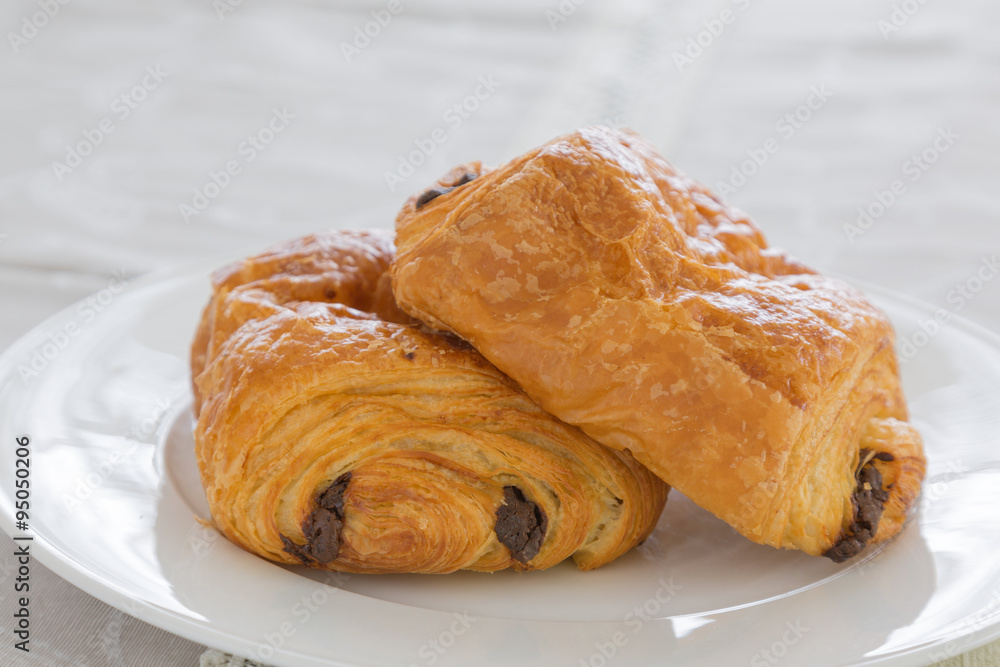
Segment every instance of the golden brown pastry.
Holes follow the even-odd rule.
[[[572,555],[581,569],[591,569],[611,561],[644,539],[656,525],[668,487],[627,454],[607,449],[539,408],[513,383],[460,340],[418,328],[394,305],[386,272],[393,250],[390,232],[330,232],[297,240],[219,271],[191,353],[198,419],[195,434],[198,464],[215,524],[228,538],[249,551],[273,560],[353,572],[448,572],[456,570],[545,569]]]
[[[544,408],[606,445],[631,453],[661,478],[756,542],[846,560],[868,544],[897,534],[917,496],[925,465],[919,434],[909,425],[897,371],[893,331],[886,317],[849,285],[817,274],[766,243],[755,223],[676,171],[635,134],[604,128],[588,128],[555,140],[489,173],[476,164],[454,170],[429,191],[410,199],[397,218],[398,255],[392,269],[394,295],[402,309],[431,326],[458,334],[515,381]]]

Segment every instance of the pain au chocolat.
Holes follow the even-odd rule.
[[[397,218],[397,257],[391,269],[395,298],[404,311],[433,327],[459,335],[516,382],[545,409],[611,448],[631,453],[669,484],[755,542],[845,560],[899,532],[918,495],[926,464],[919,435],[907,421],[890,322],[857,289],[816,273],[767,243],[756,224],[668,165],[652,147],[630,132],[598,127],[563,136],[492,171],[475,162],[453,170],[430,189],[409,199]]]
[[[423,329],[395,306],[386,273],[393,254],[392,232],[329,232],[297,240],[219,270],[192,349],[198,465],[215,525],[234,543],[270,560],[352,572],[448,572],[456,570],[544,569],[572,556],[581,569],[599,568],[642,541],[654,529],[669,488],[626,453],[602,447],[579,430],[544,412],[512,382],[461,340]]]

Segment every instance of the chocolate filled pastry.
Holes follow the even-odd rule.
[[[597,127],[563,136],[490,172],[475,164],[455,169],[437,184],[437,196],[414,195],[397,216],[397,258],[392,268],[394,296],[404,311],[433,327],[459,335],[516,382],[545,409],[608,446],[630,453],[672,486],[755,542],[845,560],[899,532],[918,495],[926,464],[919,435],[908,422],[894,351],[894,333],[886,316],[846,283],[819,275],[766,243],[756,224],[680,173],[633,133]],[[477,176],[454,188],[458,173]]]
[[[352,572],[385,573],[548,568],[572,556],[581,569],[599,568],[643,541],[656,524],[669,488],[626,453],[606,448],[542,410],[511,381],[460,339],[425,330],[398,309],[392,297],[387,271],[393,252],[391,232],[328,232],[300,239],[219,270],[192,349],[195,396],[197,459],[215,526],[237,545],[270,560]]]

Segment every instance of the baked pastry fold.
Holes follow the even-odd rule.
[[[899,531],[918,494],[925,463],[919,434],[909,425],[894,352],[894,334],[887,317],[850,286],[818,274],[767,243],[755,223],[668,165],[653,148],[632,133],[597,127],[563,136],[490,172],[476,163],[454,169],[425,194],[412,196],[397,216],[397,257],[391,270],[396,301],[406,312],[433,327],[458,334],[515,381],[545,409],[608,446],[630,453],[671,485],[756,542],[843,560]]]
[[[393,251],[390,231],[324,233],[295,241],[215,272],[211,297],[192,348],[198,465],[215,525],[235,544],[271,560],[353,572],[448,572],[456,570],[545,569],[571,556],[583,570],[606,564],[643,540],[654,529],[669,488],[626,453],[610,450],[540,409],[510,380],[459,339],[422,329],[395,306],[386,273]]]

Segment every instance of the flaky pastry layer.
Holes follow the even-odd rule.
[[[899,531],[918,494],[925,463],[919,436],[908,424],[889,321],[860,292],[839,281],[816,274],[781,251],[769,248],[756,224],[677,171],[633,133],[604,128],[588,128],[557,139],[491,172],[476,163],[459,167],[440,180],[432,194],[414,195],[397,216],[398,256],[392,268],[394,296],[404,311],[433,327],[459,334],[547,410],[607,445],[630,453],[670,484],[756,542],[844,559],[868,542],[885,540]]]
[[[669,488],[627,454],[608,449],[539,408],[516,385],[462,341],[418,327],[393,302],[386,271],[394,251],[390,232],[329,232],[300,239],[218,271],[192,350],[197,420],[195,436],[198,462],[215,525],[235,544],[271,560],[353,572],[450,572],[455,570],[544,569],[572,556],[581,569],[595,568],[616,558],[644,539],[656,525]]]

